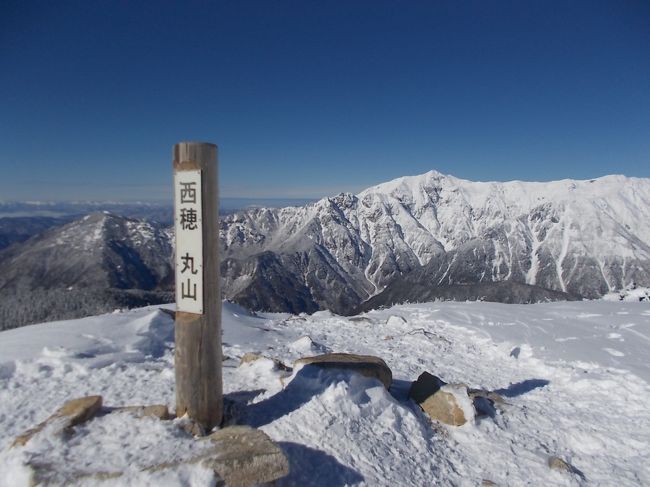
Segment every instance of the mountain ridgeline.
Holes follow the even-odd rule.
[[[522,182],[472,182],[434,172],[397,179],[368,189],[357,195],[344,193],[302,206],[279,208],[253,208],[220,217],[221,268],[223,297],[253,310],[309,313],[322,309],[348,314],[403,302],[431,301],[436,299],[481,300],[519,303],[596,297],[629,285],[650,286],[650,180],[611,175],[589,181]],[[42,218],[34,221],[14,219],[4,224],[7,248],[0,250],[0,330],[41,321],[72,318],[122,308],[173,301],[173,235],[170,227],[100,211],[71,221]]]
[[[650,285],[650,179],[610,176],[584,181],[566,180],[542,183],[522,182],[470,182],[433,171],[419,176],[400,178],[368,189],[357,195],[343,193],[305,206],[276,209],[254,209],[229,215],[221,220],[222,272],[226,297],[250,308],[277,311],[308,312],[326,308],[341,314],[407,301],[424,301],[434,299],[483,299],[520,302],[599,297],[613,289],[620,289],[632,283]]]
[[[107,213],[94,213],[67,224],[50,229],[23,242],[12,245],[0,253],[0,329],[12,328],[35,322],[57,319],[66,319],[112,311],[117,308],[132,307],[173,301],[173,275],[171,261],[172,250],[170,229],[158,224],[140,221]]]

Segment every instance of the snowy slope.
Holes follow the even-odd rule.
[[[313,306],[343,312],[352,301],[357,305],[391,285],[401,276],[423,269],[431,285],[485,282],[510,280],[592,298],[634,282],[650,285],[650,195],[650,179],[608,176],[586,181],[566,180],[543,183],[525,182],[471,182],[432,171],[422,175],[400,178],[368,189],[357,195],[343,194],[305,206],[279,209],[256,209],[231,215],[222,220],[221,233],[226,261],[223,267],[227,295],[243,303],[265,309],[296,309],[280,299],[259,295],[258,287],[264,278],[276,274],[279,267],[295,278],[291,285],[277,290],[277,294],[285,296],[301,285]]]
[[[289,456],[291,473],[277,485],[367,485],[371,486],[480,485],[483,478],[504,485],[650,485],[650,410],[646,404],[650,388],[650,370],[647,360],[650,343],[650,307],[644,302],[600,302],[507,305],[492,303],[439,303],[404,305],[347,319],[327,312],[297,316],[272,314],[255,316],[234,305],[224,305],[224,388],[228,399],[237,403],[238,421],[265,430]],[[77,428],[72,441],[46,435],[36,436],[24,450],[7,450],[13,437],[48,416],[67,398],[100,393],[108,406],[162,403],[173,407],[173,323],[170,316],[156,307],[0,332],[0,485],[26,485],[21,461],[52,463],[65,472],[125,471],[125,476],[99,485],[213,485],[213,474],[195,465],[148,474],[138,470],[154,463],[177,460],[202,447],[169,422],[135,418],[127,414],[107,414]],[[500,391],[508,403],[504,411],[457,428],[433,425],[406,396],[410,382],[426,369],[449,381]],[[393,370],[394,383],[389,394],[378,381],[347,373],[317,372],[308,367],[289,377],[266,359],[238,367],[239,356],[254,350],[289,364],[296,358],[329,350],[379,355]],[[556,454],[573,464],[582,474],[558,473],[547,468],[547,458]]]

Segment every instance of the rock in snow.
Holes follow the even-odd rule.
[[[561,472],[575,475],[581,479],[581,480],[586,481],[586,479],[583,473],[572,465],[566,461],[556,456],[553,456],[548,459],[548,464],[550,469]]]
[[[278,359],[268,358],[260,354],[253,352],[247,352],[241,357],[240,362],[240,366],[253,363],[259,360],[263,360],[270,361],[273,367],[279,370],[291,372],[291,368],[287,366]]]
[[[287,459],[282,450],[276,446],[264,432],[245,426],[234,426],[219,430],[211,434],[209,438],[217,447],[214,454],[204,464],[216,471],[229,487],[249,487],[274,481],[285,476],[289,473],[289,467]]]
[[[460,426],[474,418],[473,406],[465,386],[460,384],[447,384],[434,375],[425,372],[413,383],[408,396],[413,399],[431,419],[455,426]]]
[[[12,446],[23,446],[34,436],[47,428],[54,429],[53,433],[58,434],[72,428],[72,427],[87,421],[96,415],[102,407],[102,396],[88,396],[67,401],[66,403],[47,419],[33,428],[18,436],[14,441]]]
[[[294,370],[306,365],[329,369],[338,369],[352,371],[367,377],[378,379],[383,384],[386,389],[390,389],[392,382],[392,373],[390,369],[381,358],[373,356],[342,353],[330,353],[322,355],[310,357],[304,357],[295,361],[294,366]]]

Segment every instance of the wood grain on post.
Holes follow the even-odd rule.
[[[182,142],[175,145],[173,151],[173,165],[174,173],[201,170],[201,191],[203,264],[202,268],[203,286],[203,313],[199,314],[177,311],[175,325],[175,367],[176,389],[176,415],[180,417],[186,413],[194,420],[198,422],[208,431],[221,423],[223,411],[221,321],[221,303],[218,243],[218,189],[217,146],[209,143]],[[178,218],[177,209],[174,218]],[[180,285],[177,279],[176,286]]]

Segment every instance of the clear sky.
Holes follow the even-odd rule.
[[[432,169],[473,180],[590,178],[613,173],[650,178],[650,4],[647,0],[523,1],[420,1],[178,1],[0,1],[0,200],[133,199],[171,199],[171,146],[181,140],[206,140],[220,145],[221,195],[231,197],[314,197],[359,190],[379,182]]]

